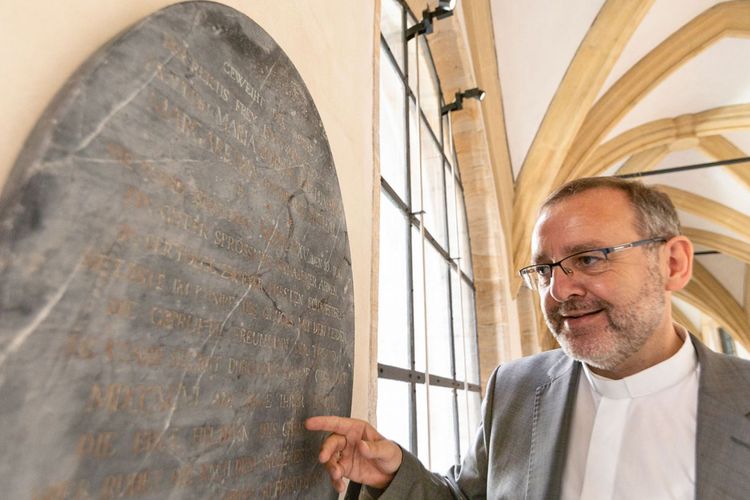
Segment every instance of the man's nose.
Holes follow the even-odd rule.
[[[549,292],[552,298],[558,302],[563,302],[572,296],[579,296],[585,294],[580,278],[580,273],[566,273],[561,266],[556,266],[551,270],[552,274],[549,288]]]

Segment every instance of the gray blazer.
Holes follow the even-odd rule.
[[[573,404],[575,400],[581,367],[559,349],[509,363],[496,369],[488,382],[487,393],[482,409],[483,421],[473,445],[460,467],[454,467],[445,477],[428,472],[413,455],[404,451],[404,460],[392,483],[380,496],[381,500],[422,498],[437,499],[465,498],[550,499],[559,498]],[[750,499],[750,362],[714,353],[693,337],[700,364],[696,446],[696,499]]]

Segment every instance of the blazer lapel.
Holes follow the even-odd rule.
[[[700,363],[700,375],[697,420],[696,453],[696,498],[746,498],[750,489],[750,370],[727,357],[715,354],[702,344],[694,340]]]
[[[548,373],[550,378],[548,382],[536,388],[532,425],[532,430],[526,498],[530,499],[558,498],[561,487],[562,475],[573,408],[577,390],[581,365],[565,355]]]

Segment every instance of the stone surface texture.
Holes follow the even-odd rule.
[[[29,138],[0,197],[0,442],[3,449],[0,470],[3,498],[336,498],[316,457],[322,436],[304,431],[301,421],[312,414],[348,414],[351,402],[354,316],[350,254],[342,204],[333,161],[321,120],[303,81],[281,48],[254,22],[233,9],[210,2],[187,2],[163,9],[122,34],[92,56],[64,86]]]

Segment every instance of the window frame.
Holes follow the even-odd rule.
[[[378,378],[409,384],[409,448],[413,453],[423,455],[419,444],[417,386],[424,384],[428,402],[430,386],[447,388],[451,390],[455,447],[454,463],[460,463],[461,454],[469,444],[461,441],[461,413],[459,406],[459,391],[467,391],[466,420],[472,412],[468,405],[469,398],[481,400],[480,373],[476,316],[476,292],[473,277],[466,273],[457,258],[451,256],[453,239],[460,252],[464,248],[471,250],[464,203],[453,200],[453,209],[448,206],[453,197],[464,192],[452,137],[447,137],[451,144],[446,144],[446,124],[451,118],[440,114],[438,118],[439,130],[434,130],[415,91],[410,86],[410,45],[403,35],[401,39],[403,52],[400,65],[384,34],[380,32],[381,70],[385,64],[391,64],[400,78],[404,93],[405,147],[405,199],[381,174],[380,183],[381,208],[387,198],[404,216],[407,223],[407,273],[406,282],[409,286],[407,312],[408,329],[408,367],[393,366],[378,362]],[[421,235],[425,244],[434,250],[447,265],[446,288],[449,317],[448,325],[449,337],[450,377],[433,373],[429,366],[429,352],[425,352],[425,370],[416,369],[417,339],[415,328],[415,286],[414,254],[422,243]],[[412,182],[413,176],[413,123],[420,128],[416,132],[417,141],[421,140],[418,153],[423,154],[425,141],[433,141],[440,153],[440,179],[442,189],[444,246],[424,224],[424,207],[418,206],[420,210],[414,211]],[[457,321],[461,322],[463,335],[473,335],[473,363],[462,362],[465,370],[472,366],[471,383],[461,374],[457,374],[456,331]],[[454,296],[459,297],[459,307],[467,307],[463,302],[464,286],[470,291],[473,311],[471,332],[465,331],[465,309],[461,311],[460,318],[455,318],[456,306]],[[427,65],[432,70],[437,87],[438,113],[444,104],[439,77],[436,72],[428,41],[424,39],[425,55],[430,59],[424,63],[415,60],[415,67]],[[401,7],[401,25],[404,31],[416,18],[403,0],[383,0],[397,2]],[[421,58],[420,45],[423,37],[416,36],[413,50]],[[418,106],[417,121],[410,116],[413,106]],[[470,439],[475,429],[470,429],[464,440]],[[470,392],[477,392],[480,398],[470,398]],[[462,228],[466,231],[465,243],[461,237]],[[455,228],[451,228],[451,214],[455,219]],[[457,277],[458,290],[454,290],[454,277]],[[479,415],[479,408],[473,408],[473,414]],[[421,267],[426,270],[427,263],[422,260]],[[424,189],[424,177],[418,189]],[[468,344],[464,343],[463,350],[469,349]],[[424,165],[424,158],[416,158]],[[429,335],[429,329],[425,323],[424,327]],[[421,237],[414,238],[415,231]]]

